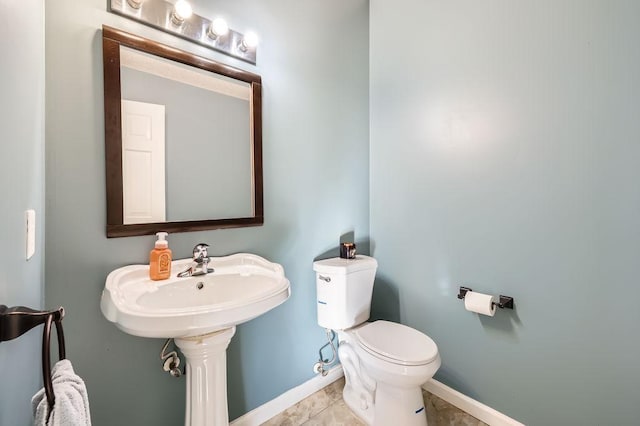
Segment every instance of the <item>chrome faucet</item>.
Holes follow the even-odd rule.
[[[208,254],[208,245],[204,243],[200,243],[194,247],[193,252],[193,259],[191,263],[188,268],[181,272],[177,274],[177,277],[182,277],[199,276],[214,272],[214,268],[209,268],[208,265],[210,261]]]

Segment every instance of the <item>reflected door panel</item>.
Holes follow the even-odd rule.
[[[123,224],[165,222],[165,212],[165,106],[147,103],[126,100],[122,100],[122,111],[123,193]]]

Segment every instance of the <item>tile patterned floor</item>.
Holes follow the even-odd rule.
[[[263,424],[265,426],[360,426],[364,424],[352,414],[342,399],[342,389],[344,385],[344,377],[317,392]],[[427,416],[429,426],[489,426],[432,394],[423,390],[423,394]]]

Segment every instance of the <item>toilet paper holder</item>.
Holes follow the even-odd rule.
[[[499,298],[499,303],[492,303],[497,307],[505,309],[514,309],[514,301],[513,297],[500,295]],[[467,287],[461,286],[459,289],[459,293],[456,298],[463,300],[468,292],[472,291],[472,289]]]

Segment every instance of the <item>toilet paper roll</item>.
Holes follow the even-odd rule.
[[[471,291],[468,291],[464,297],[465,309],[469,311],[493,317],[495,315],[496,307],[494,304],[496,301],[496,297],[494,296]]]

